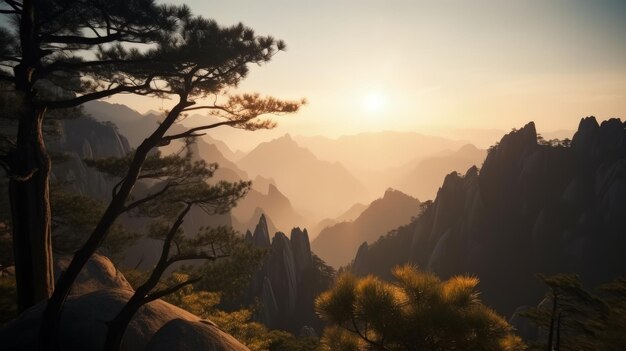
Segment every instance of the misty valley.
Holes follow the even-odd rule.
[[[547,57],[572,48],[533,32],[531,22],[555,36],[594,6],[571,3],[563,14],[550,4],[485,3],[448,5],[426,1],[382,7],[378,4],[285,4],[283,11],[302,14],[301,21],[325,19],[328,27],[315,34],[303,34],[292,21],[255,2],[212,4],[216,20],[204,3],[192,0],[187,4],[147,0],[5,0],[0,2],[0,192],[0,350],[217,351],[626,350],[626,127],[623,82],[619,80],[626,67],[606,65],[618,78],[611,80],[584,65],[550,66],[549,79],[524,69],[536,58],[513,60],[530,42],[519,41],[519,51],[503,52],[490,41],[502,42],[497,31],[481,31],[489,25],[548,44]],[[368,81],[351,54],[364,44],[351,31],[350,23],[378,46],[423,30],[433,35],[420,39],[432,71],[399,59],[414,52],[399,44],[393,60],[373,51],[380,77],[396,77],[396,87],[361,89]],[[435,35],[458,44],[465,41],[455,25],[469,19],[486,55],[500,58],[482,65],[468,50],[463,61],[434,42]],[[626,14],[626,7],[606,0],[592,21],[599,30],[626,30],[615,14]],[[331,64],[323,50],[310,51],[329,28],[354,40],[339,48],[328,42],[342,58]],[[294,79],[286,43],[240,23],[228,26],[233,13],[293,41],[299,79]],[[575,89],[563,88],[570,82],[558,68],[579,70],[588,82]],[[485,23],[484,14],[493,11],[505,17],[513,9],[521,14],[509,23]],[[624,46],[610,36],[601,43],[593,30],[579,45]],[[311,54],[330,68],[337,64],[336,79],[316,71]],[[417,72],[420,79],[405,83],[395,67]],[[400,9],[426,17],[420,30]],[[599,105],[606,106],[594,116],[583,117]],[[362,96],[359,106],[351,88]],[[479,83],[467,90],[465,81]],[[536,19],[542,9],[547,19]]]

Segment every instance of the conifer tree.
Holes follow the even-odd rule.
[[[446,281],[442,281],[431,273],[422,272],[411,266],[403,266],[394,268],[393,274],[396,279],[391,283],[384,282],[372,276],[358,278],[348,273],[344,273],[332,288],[318,297],[316,305],[319,314],[332,325],[324,333],[322,344],[329,350],[428,350],[523,350],[524,346],[519,338],[513,334],[511,326],[501,317],[480,302],[476,288],[479,279],[465,276],[455,276]]]
[[[200,276],[195,276],[170,286],[161,286],[161,278],[167,269],[176,263],[191,260],[216,260],[230,255],[237,241],[230,227],[202,228],[196,233],[185,233],[182,226],[186,216],[193,207],[201,208],[207,215],[225,214],[249,191],[250,181],[208,183],[217,168],[217,164],[209,164],[203,160],[193,161],[191,151],[186,144],[183,155],[175,154],[164,156],[157,152],[147,157],[137,178],[156,182],[149,194],[139,197],[132,196],[121,211],[142,217],[155,218],[148,230],[150,238],[161,240],[163,244],[159,259],[149,276],[136,290],[134,294],[114,319],[109,322],[105,350],[119,350],[125,329],[138,309],[145,304],[200,280]],[[118,179],[123,179],[128,172],[132,159],[132,154],[124,158],[109,158],[97,160],[88,160],[90,165],[105,173]]]
[[[0,13],[8,18],[7,27],[0,28],[0,79],[13,84],[20,95],[22,102],[17,110],[18,129],[15,146],[3,159],[10,176],[14,247],[21,310],[48,296],[52,290],[49,187],[50,161],[42,136],[42,125],[48,110],[77,106],[85,102],[121,93],[160,96],[174,95],[181,98],[150,140],[138,148],[137,168],[150,149],[179,138],[196,135],[197,129],[164,138],[167,130],[181,113],[190,108],[194,99],[221,92],[224,88],[235,86],[247,73],[247,64],[267,62],[284,45],[268,37],[257,37],[252,30],[241,25],[222,29],[215,22],[191,16],[189,8],[157,5],[151,0],[4,0]],[[250,129],[272,127],[272,122],[250,122],[254,118],[264,113],[293,111],[300,103],[284,103],[272,98],[263,99],[254,94],[232,97],[219,106],[205,106],[214,109],[215,115],[231,119],[221,124]],[[134,182],[130,181],[122,190],[114,206],[118,210]],[[115,211],[106,213],[107,220],[95,230],[99,233],[106,232]],[[43,86],[53,87],[63,93],[50,97],[40,93]],[[69,290],[68,283],[62,283],[63,289],[54,300],[59,304]],[[91,253],[98,242],[91,242],[87,251]],[[69,275],[77,274],[72,268]]]
[[[611,282],[599,287],[601,294],[596,294],[584,288],[579,276],[575,274],[559,274],[552,276],[539,275],[540,279],[548,286],[548,291],[544,300],[538,307],[529,308],[519,314],[527,318],[541,330],[536,340],[530,344],[532,350],[623,350],[626,346],[626,338],[623,333],[626,328],[626,279],[618,278]]]
[[[85,245],[78,250],[66,270],[62,273],[43,314],[42,335],[41,341],[43,346],[59,347],[56,341],[58,323],[63,305],[75,280],[83,267],[105,238],[117,218],[128,209],[145,203],[164,194],[165,190],[151,194],[141,199],[132,199],[131,194],[135,183],[145,175],[142,171],[154,149],[172,142],[200,136],[213,128],[228,126],[250,130],[273,127],[275,123],[270,120],[257,118],[266,114],[277,115],[296,112],[304,101],[283,101],[270,97],[262,97],[258,94],[248,94],[221,96],[226,89],[237,85],[248,74],[248,64],[261,64],[268,61],[279,51],[284,49],[284,43],[269,37],[256,36],[252,30],[240,24],[232,27],[221,27],[213,21],[199,17],[187,16],[179,20],[175,31],[165,40],[158,42],[156,46],[143,52],[119,46],[101,49],[99,55],[100,60],[114,62],[145,62],[141,65],[116,66],[116,72],[104,78],[113,79],[123,73],[124,78],[150,82],[150,86],[144,86],[146,94],[175,97],[177,102],[164,118],[160,125],[138,146],[133,155],[129,157],[121,180],[114,189],[112,199]],[[167,134],[170,128],[184,113],[194,110],[207,110],[210,116],[219,118],[223,121],[204,124],[177,134]],[[196,105],[196,100],[212,96],[209,104]],[[135,93],[145,93],[137,89]]]
[[[75,107],[85,102],[125,92],[149,93],[151,79],[140,81],[123,73],[120,68],[141,62],[121,62],[107,59],[100,53],[128,43],[150,44],[167,39],[178,18],[188,16],[190,11],[184,7],[158,6],[151,0],[3,0],[0,9],[4,26],[0,26],[0,80],[13,85],[18,97],[14,110],[17,128],[12,148],[2,156],[2,164],[10,178],[9,187],[12,215],[13,242],[19,306],[22,310],[41,300],[49,297],[53,289],[49,180],[51,161],[43,137],[47,111]]]

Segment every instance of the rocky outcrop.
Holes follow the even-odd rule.
[[[62,349],[67,351],[102,350],[107,330],[106,322],[112,320],[134,293],[130,286],[108,259],[96,255],[90,261],[80,276],[64,307],[59,327],[60,332],[59,341]],[[156,300],[141,307],[129,325],[124,335],[121,350],[126,351],[153,349],[154,345],[163,342],[165,336],[172,338],[171,343],[180,342],[181,348],[172,347],[167,350],[249,350],[210,321],[205,321],[188,312],[161,300]],[[24,312],[15,320],[2,327],[0,334],[3,350],[38,350],[38,336],[41,316],[46,302],[41,302]],[[63,268],[67,260],[61,260],[56,266]],[[158,337],[156,341],[150,341],[154,337]],[[181,341],[186,338],[190,340]]]
[[[272,325],[276,319],[279,315],[279,311],[275,296],[273,290],[272,285],[268,277],[264,276],[262,288],[260,296],[260,300],[262,303],[262,308],[260,312],[258,320],[262,323],[266,325]]]
[[[129,153],[131,149],[125,137],[120,134],[112,123],[101,123],[86,117],[81,117],[76,119],[66,120],[61,123],[60,136],[49,143],[49,147],[52,152],[64,154],[65,161],[55,163],[52,174],[52,181],[62,182],[78,193],[102,199],[110,199],[111,190],[113,182],[95,169],[89,167],[83,162],[84,158],[122,157]]]
[[[272,254],[269,257],[267,267],[267,273],[276,297],[276,301],[278,305],[279,312],[288,316],[294,313],[297,295],[296,266],[294,257],[290,241],[282,232],[277,232],[273,239],[271,249]]]
[[[287,330],[296,333],[304,326],[317,328],[320,333],[323,325],[314,312],[314,299],[323,291],[329,288],[335,272],[311,252],[307,229],[292,228],[290,240],[283,232],[277,232],[273,237],[271,245],[260,239],[266,237],[268,217],[261,216],[255,230],[255,234],[246,235],[246,239],[258,247],[268,248],[267,256],[258,271],[254,274],[244,300],[239,302],[245,305],[257,301],[261,301],[261,308],[256,315],[256,319],[271,328]]]
[[[543,287],[535,277],[535,273],[578,272],[586,283],[593,286],[626,273],[626,258],[623,254],[626,239],[626,125],[618,119],[611,119],[598,124],[594,117],[582,120],[571,142],[552,143],[541,141],[532,122],[504,136],[499,144],[491,148],[481,170],[471,167],[464,176],[454,173],[447,176],[433,203],[425,207],[421,217],[358,254],[353,267],[360,275],[391,270],[394,265],[410,262],[446,278],[454,274],[476,274],[481,280],[480,290],[485,301],[503,314],[511,314],[517,306],[532,304],[543,294]]]
[[[295,264],[296,276],[301,277],[302,273],[311,266],[312,262],[312,257],[308,233],[306,229],[302,230],[298,227],[292,229],[290,238]]]
[[[70,295],[82,295],[93,292],[112,288],[122,290],[132,291],[133,289],[123,275],[113,264],[107,257],[95,253],[87,262],[83,268],[72,289]],[[54,266],[55,280],[58,280],[61,274],[67,267],[71,261],[72,257],[68,256],[55,258]]]
[[[270,239],[267,222],[264,214],[262,214],[252,236],[252,241],[255,246],[262,248],[270,248]]]
[[[368,266],[368,258],[367,258],[369,246],[367,242],[363,242],[358,250],[355,258],[352,265],[351,270],[354,274],[361,275],[361,276],[366,275],[370,271],[367,266]]]
[[[234,218],[237,218],[241,223],[239,230],[243,231],[252,226],[258,221],[259,211],[271,217],[277,231],[284,230],[300,225],[304,222],[303,217],[295,211],[289,199],[272,183],[268,183],[265,190],[257,188],[255,182],[253,182],[253,187],[244,198],[239,201],[236,206],[231,212]],[[271,229],[271,224],[267,224]]]
[[[203,321],[190,321],[183,319],[174,319],[163,326],[151,339],[145,350],[148,351],[170,351],[174,350],[185,351],[199,350],[206,351],[228,350],[235,351],[248,351],[248,348],[244,346],[231,336],[220,331],[214,324]]]

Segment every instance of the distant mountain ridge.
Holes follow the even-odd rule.
[[[96,100],[84,104],[86,112],[98,121],[105,121],[114,123],[119,128],[129,141],[131,147],[136,147],[155,130],[162,118],[162,114],[154,111],[144,115],[122,104],[113,104],[103,101]],[[208,135],[198,138],[198,142],[204,141],[209,144],[213,144],[226,159],[233,161],[241,157],[239,153],[234,152],[222,141],[215,139]],[[187,129],[178,123],[175,123],[170,129],[169,134],[174,134],[182,132]]]
[[[357,179],[339,163],[332,163],[318,159],[311,151],[298,145],[288,134],[283,137],[262,143],[237,162],[238,166],[247,172],[251,176],[259,175],[272,178],[280,185],[280,189],[292,202],[296,208],[305,208],[310,211],[315,211],[321,216],[331,216],[346,208],[355,202],[361,201],[368,198],[367,191]]]
[[[306,224],[305,220],[294,210],[289,200],[278,189],[273,180],[264,179],[257,176],[258,186],[253,181],[253,187],[245,198],[240,200],[237,206],[231,213],[236,218],[232,222],[236,228],[244,233],[250,221],[256,222],[260,213],[270,214],[280,229],[287,230],[293,226]],[[143,115],[123,105],[117,104],[112,104],[102,101],[93,101],[86,104],[86,110],[96,120],[113,123],[125,135],[129,135],[127,144],[134,147],[138,145],[157,127],[160,120],[159,115],[154,113]],[[207,136],[196,138],[190,148],[195,158],[204,160],[210,163],[217,163],[219,167],[211,179],[212,182],[221,181],[227,181],[232,182],[250,179],[247,173],[239,168],[233,160],[241,157],[241,153],[235,153],[223,142]],[[172,145],[159,148],[165,154],[178,151],[182,144]],[[173,125],[169,134],[184,132],[185,127],[179,124]],[[257,190],[259,186],[268,188],[262,192]],[[126,152],[131,150],[127,147]]]
[[[425,157],[442,150],[451,149],[455,150],[468,143],[467,141],[453,140],[441,137],[426,135],[414,132],[381,131],[383,132],[372,132],[343,136],[335,139],[318,136],[314,137],[297,136],[295,140],[303,147],[307,148],[321,159],[332,162],[340,162],[350,169],[379,170],[400,166],[416,158]]]
[[[401,225],[409,223],[412,217],[418,214],[420,210],[420,201],[396,190],[388,189],[383,197],[373,201],[355,220],[338,223],[322,230],[311,244],[312,250],[331,266],[338,267],[349,263],[356,253],[359,246],[365,241],[372,243],[389,231]]]
[[[443,181],[446,175],[454,171],[462,172],[475,165],[480,167],[487,154],[487,150],[478,149],[473,144],[467,144],[455,151],[429,157],[422,159],[407,172],[403,174],[393,184],[394,187],[421,200],[425,200],[434,199],[438,188]]]
[[[335,218],[326,218],[316,224],[314,228],[311,232],[311,238],[313,239],[318,236],[321,231],[326,228],[334,225],[338,223],[348,221],[352,221],[356,219],[368,206],[364,204],[360,203],[356,203],[350,207],[347,211],[343,213],[339,216]]]
[[[305,221],[303,217],[295,211],[289,199],[284,195],[280,191],[275,185],[269,184],[268,190],[265,194],[253,189],[243,198],[231,212],[241,223],[237,229],[243,233],[258,221],[259,213],[263,213],[272,219],[276,231],[284,231],[297,226]]]

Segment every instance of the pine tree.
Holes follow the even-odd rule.
[[[601,294],[596,294],[585,289],[578,275],[574,274],[558,274],[553,276],[539,275],[540,279],[547,285],[549,289],[544,300],[538,307],[530,308],[519,314],[527,318],[541,330],[538,340],[534,340],[530,347],[534,350],[623,350],[626,346],[626,302],[626,279],[618,278],[612,282],[599,287]]]
[[[411,266],[403,266],[394,268],[393,274],[395,279],[392,283],[384,282],[373,276],[358,278],[348,273],[344,273],[332,288],[318,297],[316,305],[319,314],[332,325],[325,332],[322,342],[328,350],[472,350],[523,350],[524,346],[519,338],[513,334],[511,326],[501,317],[480,302],[476,288],[479,279],[465,276],[455,276],[446,281],[442,281],[431,273],[422,272]]]
[[[156,130],[141,143],[127,162],[126,172],[114,190],[112,199],[88,240],[76,253],[72,261],[60,278],[43,314],[42,335],[41,341],[44,346],[58,347],[55,336],[62,308],[73,283],[89,258],[99,247],[117,218],[137,201],[147,202],[149,197],[129,203],[131,192],[137,180],[144,176],[142,172],[146,162],[152,162],[149,156],[154,149],[176,141],[199,136],[216,127],[229,126],[250,130],[273,127],[275,122],[257,118],[265,114],[278,115],[297,111],[303,101],[283,101],[270,97],[262,97],[258,94],[231,95],[221,99],[217,98],[228,88],[236,85],[248,74],[248,64],[259,64],[269,61],[277,51],[284,49],[284,43],[269,37],[256,36],[252,30],[240,24],[232,27],[221,27],[213,21],[198,17],[187,16],[179,20],[176,30],[167,40],[159,41],[158,45],[143,52],[119,46],[100,49],[99,58],[105,62],[144,62],[139,65],[116,66],[115,74],[106,74],[105,78],[114,79],[123,73],[124,80],[128,77],[144,82],[150,81],[149,87],[141,83],[145,93],[176,97],[177,103],[166,115]],[[178,134],[167,134],[169,128],[187,111],[206,109],[212,117],[220,117],[223,121],[198,126]],[[198,106],[195,101],[213,95],[212,103]],[[158,197],[162,194],[156,193],[150,196]],[[134,93],[142,93],[140,88]]]
[[[109,60],[102,54],[126,43],[153,43],[169,38],[178,18],[190,15],[186,7],[156,6],[152,0],[3,0],[0,11],[6,25],[0,28],[0,80],[13,85],[19,98],[14,109],[17,126],[14,145],[1,159],[10,179],[9,187],[12,215],[13,241],[19,308],[23,310],[41,300],[49,297],[53,289],[51,234],[51,215],[49,193],[49,180],[51,161],[44,142],[44,127],[48,111],[78,106],[84,102],[125,92],[150,93],[151,79],[140,81],[124,72],[124,67],[140,63]]]

